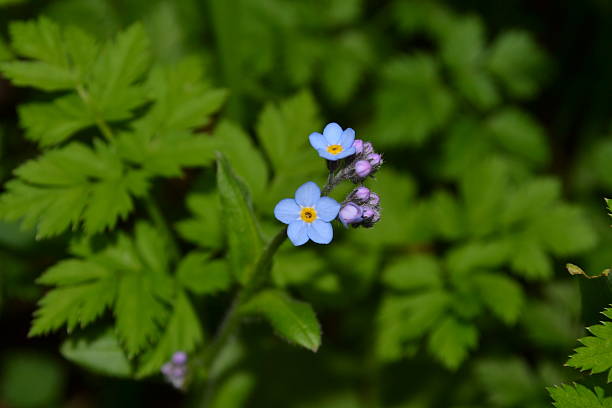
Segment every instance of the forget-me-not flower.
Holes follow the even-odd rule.
[[[331,242],[333,238],[333,229],[330,222],[336,218],[340,209],[340,204],[330,197],[321,197],[321,192],[318,186],[313,182],[307,182],[298,188],[295,194],[295,199],[288,198],[280,201],[276,206],[274,210],[275,217],[280,221],[288,225],[287,234],[292,243],[296,246],[305,244],[309,239],[320,244],[327,244]]]
[[[351,127],[344,130],[336,123],[330,123],[323,129],[323,134],[316,132],[310,134],[309,139],[312,147],[316,149],[320,156],[328,160],[334,161],[345,158],[356,153],[356,149],[353,145],[355,138],[355,132]]]

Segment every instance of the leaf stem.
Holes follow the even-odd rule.
[[[221,324],[211,344],[206,350],[204,354],[202,363],[206,377],[206,385],[203,404],[203,408],[209,406],[213,394],[216,381],[210,374],[210,370],[214,366],[221,351],[239,325],[241,316],[240,313],[241,306],[253,296],[268,280],[273,256],[281,245],[287,239],[286,227],[283,227],[269,242],[255,264],[252,277],[240,290],[236,295]]]
[[[95,123],[103,135],[109,142],[113,142],[115,138],[113,133],[111,129],[106,122],[101,116],[94,102],[85,88],[81,83],[76,86],[76,90],[79,96],[82,100],[89,108],[94,118]]]

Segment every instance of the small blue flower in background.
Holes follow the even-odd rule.
[[[340,209],[340,204],[330,197],[321,197],[321,193],[319,187],[313,182],[307,182],[298,188],[295,194],[295,199],[288,198],[280,201],[276,206],[274,210],[275,217],[280,221],[288,225],[287,234],[292,243],[296,246],[305,244],[309,239],[320,244],[327,244],[331,242],[333,238],[333,229],[330,222],[336,218]]]
[[[328,160],[334,161],[345,158],[356,153],[356,149],[353,145],[355,138],[355,132],[351,127],[344,130],[336,123],[330,123],[323,129],[323,134],[316,132],[312,133],[309,137],[310,142],[313,148],[317,150],[320,156]]]

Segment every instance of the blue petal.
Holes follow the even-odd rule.
[[[330,145],[340,144],[340,140],[342,135],[342,129],[337,123],[333,122],[325,126],[324,131],[323,129],[323,134],[327,141],[329,146]]]
[[[311,134],[310,134],[309,138],[311,146],[315,149],[317,150],[321,149],[325,149],[328,145],[327,140],[321,133],[315,132]]]
[[[300,208],[294,199],[287,198],[280,201],[276,206],[274,210],[274,214],[277,219],[285,224],[289,224],[299,219],[300,215]]]
[[[287,234],[294,246],[298,246],[302,245],[307,242],[309,238],[308,235],[308,226],[304,221],[298,220],[300,221],[295,221],[288,225]]]
[[[319,244],[328,244],[332,241],[333,237],[333,229],[330,223],[318,219],[313,222],[309,224],[307,229],[308,237],[313,241]]]
[[[318,186],[313,181],[309,181],[298,188],[295,194],[295,201],[300,205],[304,207],[313,207],[318,201],[320,197],[320,190]]]
[[[352,147],[355,137],[355,132],[352,128],[348,128],[346,129],[345,129],[341,136],[341,138],[340,143],[344,150],[346,150]]]
[[[315,206],[315,209],[317,213],[317,217],[326,222],[329,222],[336,218],[340,209],[341,205],[337,201],[332,198],[328,197],[322,197]]]
[[[342,157],[342,153],[338,154],[339,155],[334,155],[326,151],[328,150],[325,149],[319,149],[318,152],[320,157],[324,158],[328,160],[335,161]]]
[[[336,160],[345,158],[346,157],[350,156],[356,153],[355,147],[351,147],[347,149],[336,155]]]

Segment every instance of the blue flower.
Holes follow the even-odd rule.
[[[355,131],[350,128],[344,130],[336,123],[330,123],[323,129],[323,134],[316,132],[312,133],[309,137],[310,142],[313,148],[317,150],[320,156],[328,160],[335,161],[349,156],[355,154],[356,150],[353,144],[355,137]]]
[[[336,218],[340,209],[340,204],[333,199],[328,197],[321,197],[319,187],[313,182],[307,182],[298,188],[295,194],[295,199],[288,198],[280,201],[276,206],[274,210],[275,217],[280,221],[288,225],[287,234],[292,243],[296,246],[305,244],[309,239],[320,244],[327,244],[331,242],[333,238],[333,230],[330,222]]]

